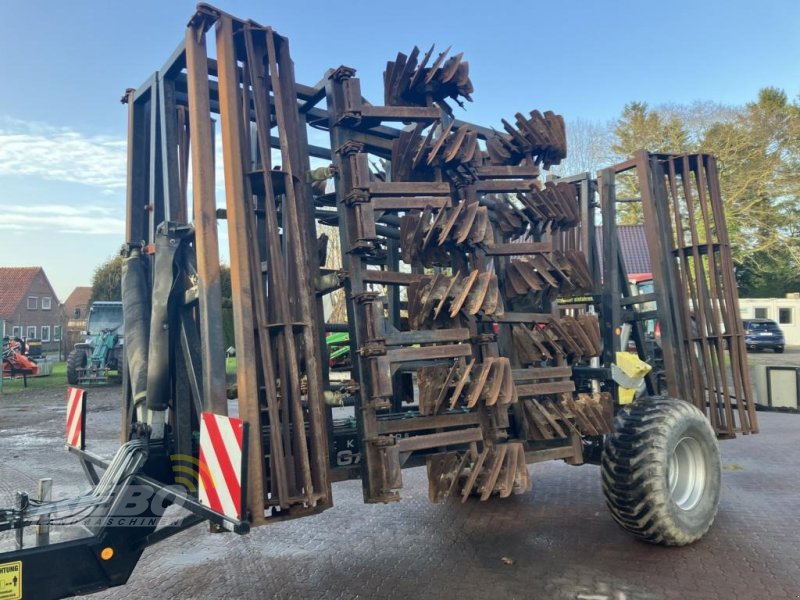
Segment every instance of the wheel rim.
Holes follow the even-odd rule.
[[[678,441],[669,459],[667,477],[671,497],[678,507],[684,510],[690,510],[696,506],[701,498],[705,487],[706,475],[706,468],[703,451],[698,441],[691,437],[684,437]]]

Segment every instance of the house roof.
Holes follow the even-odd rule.
[[[627,275],[652,273],[650,259],[644,225],[637,224],[635,225],[617,225],[617,230],[620,247],[626,269]],[[597,226],[596,231],[596,241],[601,270],[603,261],[603,236],[602,227]]]
[[[13,314],[20,302],[27,292],[31,284],[38,273],[43,271],[42,267],[0,267],[0,316],[7,316]]]
[[[74,288],[64,303],[64,310],[66,315],[71,318],[71,315],[74,315],[75,308],[79,306],[87,306],[91,296],[92,288],[88,286],[79,286]]]

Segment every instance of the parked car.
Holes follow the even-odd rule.
[[[784,352],[785,340],[783,332],[775,321],[767,319],[744,319],[743,322],[745,333],[745,342],[747,350],[760,350],[768,348],[773,349],[776,353],[780,353]]]

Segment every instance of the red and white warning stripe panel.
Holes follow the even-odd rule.
[[[68,445],[83,450],[85,442],[84,437],[86,406],[86,390],[74,387],[67,387],[67,394],[66,441]]]
[[[199,460],[200,464],[199,483],[199,500],[214,511],[236,520],[242,520],[244,501],[244,474],[245,423],[240,419],[203,412],[201,418]]]

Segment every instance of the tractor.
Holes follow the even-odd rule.
[[[109,382],[109,375],[111,371],[119,372],[122,360],[123,322],[122,301],[96,301],[91,305],[87,321],[86,340],[75,345],[67,359],[67,380],[70,385],[81,385],[104,384]]]

